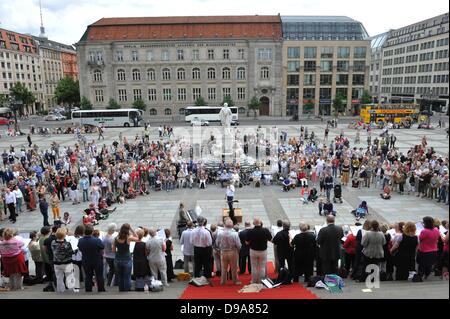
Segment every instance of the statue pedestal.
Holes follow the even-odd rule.
[[[243,217],[242,213],[242,209],[240,208],[234,208],[234,212],[237,223],[242,223]],[[225,219],[229,217],[229,209],[227,208],[223,208],[222,211],[222,218],[224,222],[225,220]]]
[[[224,127],[223,131],[222,140],[222,160],[225,162],[229,163],[234,161],[234,147],[233,149],[234,141],[234,137],[230,134],[229,129],[229,128]]]

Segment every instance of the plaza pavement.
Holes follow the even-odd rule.
[[[98,228],[103,231],[111,221],[120,224],[127,222],[134,227],[143,226],[171,229],[174,239],[173,262],[182,257],[181,249],[176,231],[177,207],[181,201],[190,209],[198,204],[202,210],[202,214],[212,223],[221,219],[221,209],[226,207],[225,190],[218,185],[208,185],[206,190],[192,189],[177,189],[172,192],[161,191],[157,192],[151,191],[149,196],[141,196],[122,205],[117,205],[117,210],[105,221],[100,221]],[[337,225],[354,224],[355,220],[349,211],[364,200],[369,203],[370,217],[385,223],[393,223],[399,221],[419,221],[424,215],[430,215],[440,219],[449,219],[448,206],[410,195],[401,196],[395,193],[389,202],[379,199],[379,191],[373,187],[359,190],[343,186],[343,195],[344,203],[335,205],[337,212]],[[265,226],[275,225],[278,219],[289,219],[293,228],[298,229],[299,222],[305,222],[311,225],[321,225],[325,223],[325,218],[318,215],[317,204],[302,204],[299,199],[298,189],[283,193],[280,186],[265,186],[261,187],[245,186],[236,190],[235,198],[239,200],[238,207],[242,208],[245,221],[251,221],[255,217],[261,217]],[[448,298],[448,284],[434,278],[425,283],[413,284],[425,288],[427,293],[411,290],[411,283],[382,283],[387,289],[374,290],[370,293],[362,293],[363,285],[347,281],[348,287],[345,294],[333,295],[315,290],[313,291],[323,298]],[[444,129],[427,131],[410,129],[393,131],[397,137],[397,146],[405,152],[419,142],[422,136],[426,133],[429,145],[433,146],[441,154],[447,156],[449,144]],[[8,220],[0,222],[0,227],[14,226],[21,233],[27,233],[33,230],[39,230],[42,225],[42,217],[39,211],[20,213],[16,224],[12,225]],[[75,142],[74,135],[53,135],[49,137],[33,136],[32,141],[42,149],[47,149],[53,140],[64,146],[72,146]],[[141,136],[142,128],[107,128],[105,134],[105,144],[110,145],[120,132],[131,141],[137,134]],[[61,212],[68,211],[72,214],[72,230],[81,222],[83,210],[87,204],[73,205],[67,201],[62,203]],[[20,292],[2,294],[2,298],[43,298],[41,286],[32,286]],[[27,145],[26,136],[0,139],[0,152],[12,145],[18,149],[23,145]],[[187,284],[176,282],[162,294],[158,294],[159,298],[178,298]],[[348,129],[346,124],[330,131],[330,139],[344,130],[344,134],[349,137],[352,146],[356,131]],[[299,135],[299,125],[278,125],[279,130],[288,132],[288,137]],[[323,125],[307,125],[309,132],[314,131],[318,137],[323,137]],[[93,296],[112,298],[124,298],[113,287],[109,293]],[[153,298],[154,294],[129,293],[126,298]],[[157,128],[152,126],[150,140],[157,140]],[[366,146],[366,132],[361,132],[361,148]],[[269,244],[268,254],[269,260],[273,260],[273,247]],[[69,297],[83,298],[88,295],[78,294]],[[90,134],[88,140],[97,138],[97,134]],[[180,128],[175,128],[175,135],[181,132]],[[372,137],[380,132],[374,130]]]

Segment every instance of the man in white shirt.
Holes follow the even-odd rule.
[[[5,203],[7,206],[10,213],[10,216],[9,218],[13,224],[14,222],[15,224],[16,220],[15,206],[16,204],[16,197],[14,193],[9,190],[11,189],[7,188],[6,187],[5,199]]]
[[[16,200],[16,201],[18,213],[20,212],[21,213],[23,212],[22,209],[23,195],[21,191],[18,186],[15,186],[15,189],[11,192],[15,194]]]

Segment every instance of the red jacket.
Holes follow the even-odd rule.
[[[349,233],[343,245],[343,247],[345,250],[347,254],[356,254],[356,247],[357,243],[356,238],[352,233]]]

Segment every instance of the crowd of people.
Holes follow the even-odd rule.
[[[1,218],[9,212],[9,218],[13,224],[25,209],[32,211],[38,207],[43,217],[43,227],[30,244],[37,241],[41,250],[41,260],[44,270],[41,275],[61,289],[61,280],[78,267],[78,278],[82,268],[86,276],[85,285],[87,291],[92,290],[92,279],[95,274],[98,291],[104,290],[103,275],[103,263],[109,265],[107,279],[116,278],[121,292],[131,289],[131,269],[135,270],[137,289],[143,289],[149,276],[160,277],[166,286],[173,277],[173,264],[167,262],[171,247],[170,230],[165,230],[166,240],[156,235],[157,229],[133,229],[125,223],[113,240],[113,226],[103,239],[92,227],[115,211],[110,206],[155,191],[197,186],[201,188],[217,182],[242,186],[244,180],[263,181],[267,186],[277,182],[285,192],[299,187],[303,203],[319,201],[319,214],[326,216],[328,224],[333,225],[337,210],[331,203],[332,199],[339,199],[336,186],[374,187],[380,190],[380,196],[387,200],[396,194],[413,194],[448,204],[448,158],[438,154],[428,145],[426,137],[417,145],[404,154],[396,148],[396,136],[385,130],[381,136],[372,136],[371,128],[367,129],[367,147],[352,147],[344,132],[330,140],[328,126],[322,137],[301,126],[299,135],[288,139],[285,132],[278,138],[276,158],[269,156],[271,147],[268,136],[258,130],[254,135],[244,136],[243,152],[247,154],[250,145],[256,146],[256,163],[250,174],[238,164],[220,164],[218,168],[210,169],[200,160],[180,156],[185,151],[192,155],[193,147],[175,138],[171,127],[158,127],[159,141],[150,141],[147,125],[144,132],[130,141],[121,134],[111,145],[101,144],[84,139],[82,144],[77,143],[72,147],[61,147],[54,141],[49,149],[42,149],[32,143],[30,137],[28,148],[3,150],[0,168],[0,182],[3,186],[0,202]],[[239,263],[241,274],[245,269],[245,264],[251,264],[253,282],[259,282],[265,275],[267,242],[273,240],[277,252],[276,263],[282,266],[286,260],[294,278],[304,273],[309,281],[312,255],[316,258],[318,273],[336,272],[338,253],[330,248],[340,248],[340,242],[345,232],[334,229],[331,235],[341,235],[338,242],[329,243],[325,231],[312,238],[308,224],[299,225],[301,233],[292,239],[288,235],[290,225],[286,222],[281,233],[271,234],[257,218],[252,229],[247,222],[243,231],[238,232],[233,221],[206,229],[206,221],[201,217],[195,230],[191,224],[181,235],[186,265],[193,261],[195,278],[202,274],[207,278],[211,277],[214,262],[215,270],[230,267],[233,282],[239,283],[236,273]],[[15,265],[8,275],[27,274],[26,261],[19,256],[23,249],[11,228],[4,228],[0,253],[6,267]],[[372,239],[386,247],[392,240],[378,240],[377,235],[364,237],[361,231],[347,237],[344,247],[353,247],[347,241],[353,235],[359,243],[360,255],[354,254],[355,265],[377,262],[383,258],[377,249],[372,249]],[[78,250],[74,250],[65,240],[68,226],[74,217],[66,212],[61,217],[60,206],[68,197],[74,205],[84,204],[86,209],[77,209],[72,215],[83,214],[82,225],[78,225],[73,236],[79,238]],[[308,267],[298,264],[305,246],[314,248],[314,256],[307,251]],[[370,233],[390,228],[372,221],[364,230]],[[357,220],[368,216],[367,202],[355,210]],[[435,264],[437,259],[420,255],[420,260]],[[48,220],[49,202],[52,209],[53,227]],[[348,269],[356,272],[356,279],[362,276],[358,267]],[[15,289],[21,282],[14,278],[10,283]],[[422,265],[418,272],[425,277],[429,269],[421,273]],[[75,278],[73,289],[80,289]],[[227,272],[223,272],[221,282],[225,281]],[[130,246],[133,241],[134,253],[130,253]],[[296,256],[297,247],[302,247]]]

